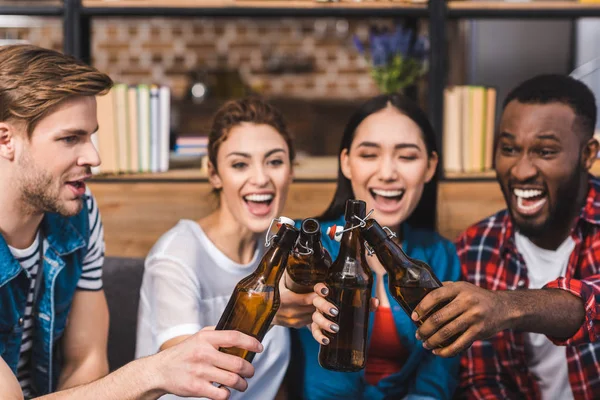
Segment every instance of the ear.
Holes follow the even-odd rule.
[[[425,183],[427,183],[431,181],[436,172],[439,159],[437,152],[432,152],[429,157],[427,170],[425,179]]]
[[[349,154],[348,149],[343,149],[340,154],[340,166],[342,174],[349,180],[353,179],[352,178],[351,169],[349,163]]]
[[[582,157],[582,161],[586,170],[590,170],[596,160],[598,152],[600,148],[600,145],[596,138],[591,138],[584,147]]]
[[[213,188],[218,190],[223,188],[222,187],[222,182],[218,174],[217,170],[214,166],[211,161],[208,161],[207,167],[208,173],[208,177],[209,181],[213,187]]]
[[[15,154],[15,145],[16,129],[14,125],[4,122],[0,122],[0,157],[4,158],[10,161],[14,160]]]

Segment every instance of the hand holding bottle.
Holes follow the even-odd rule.
[[[324,283],[319,283],[314,287],[315,295],[313,302],[313,308],[312,321],[309,326],[314,339],[320,344],[325,345],[329,344],[329,340],[323,333],[324,330],[334,335],[339,329],[339,327],[323,316],[325,314],[333,318],[338,315],[339,311],[334,305],[326,299],[329,292],[329,290]],[[375,297],[372,297],[370,303],[370,311],[375,312],[379,305],[379,299]],[[337,328],[331,328],[334,324]]]
[[[312,315],[315,310],[313,303],[317,295],[312,291],[304,294],[296,293],[286,287],[285,281],[288,279],[286,271],[279,284],[280,299],[281,303],[276,315],[274,316],[273,324],[291,328],[301,328],[311,323],[312,319]]]

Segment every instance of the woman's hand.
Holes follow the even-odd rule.
[[[315,309],[312,301],[318,296],[313,292],[301,295],[290,290],[285,286],[286,276],[282,276],[279,285],[281,303],[277,313],[273,321],[273,325],[279,325],[294,328],[300,328],[311,323],[311,318]],[[287,274],[287,271],[283,274]]]
[[[339,326],[324,316],[327,315],[334,321],[339,313],[339,311],[336,306],[330,302],[326,300],[326,296],[329,294],[329,290],[326,285],[322,283],[317,283],[314,288],[315,294],[313,304],[316,309],[312,315],[312,322],[309,327],[315,340],[320,344],[327,345],[329,344],[329,339],[323,333],[324,330],[335,335],[339,330]],[[370,311],[375,311],[379,305],[379,300],[372,296],[370,304]]]

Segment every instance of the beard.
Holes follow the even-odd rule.
[[[60,192],[61,186],[56,184],[51,174],[38,167],[28,155],[24,154],[19,161],[21,169],[21,173],[17,182],[21,197],[21,203],[24,209],[28,213],[56,213],[66,217],[70,217],[78,214],[83,207],[82,200],[74,201],[61,201],[60,196]]]
[[[579,213],[581,205],[576,203],[574,197],[578,198],[579,192],[585,184],[581,177],[588,175],[585,169],[579,161],[576,167],[571,175],[565,180],[563,185],[559,186],[556,191],[556,200],[549,204],[549,210],[547,218],[539,224],[533,221],[518,221],[514,216],[512,210],[510,210],[511,216],[518,230],[524,235],[530,238],[542,237],[553,232],[559,232],[566,228]]]

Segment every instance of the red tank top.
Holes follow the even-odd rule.
[[[399,371],[402,367],[408,357],[408,353],[402,344],[399,338],[394,321],[391,309],[387,307],[379,307],[375,313],[375,319],[369,347],[367,361],[365,371],[365,377],[368,383],[375,386],[381,379]]]

